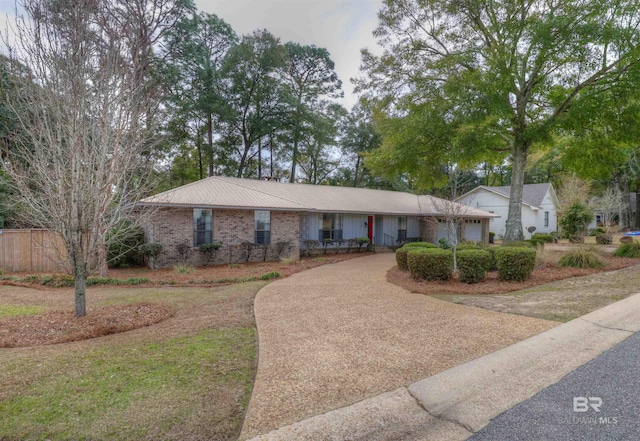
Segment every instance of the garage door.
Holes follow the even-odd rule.
[[[467,220],[465,227],[465,239],[468,241],[482,241],[482,225],[481,220]]]

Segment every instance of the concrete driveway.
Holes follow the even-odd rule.
[[[312,269],[272,283],[261,290],[254,301],[259,340],[259,370],[240,439],[246,439],[311,416],[354,403],[369,397],[404,386],[497,350],[556,326],[559,323],[453,304],[418,294],[413,294],[386,282],[386,271],[396,264],[393,253],[383,253]]]

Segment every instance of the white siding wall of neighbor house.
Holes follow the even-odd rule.
[[[501,218],[491,218],[488,231],[495,232],[498,238],[502,238],[505,233],[508,214],[508,199],[504,197],[482,189],[458,201],[469,206],[497,214]],[[535,232],[547,233],[557,230],[557,213],[555,205],[549,192],[547,192],[542,205],[539,209],[535,210],[529,206],[523,204],[522,211],[522,217],[523,231],[525,238],[530,238],[532,234],[527,231],[527,227],[536,226]],[[549,211],[549,226],[544,226],[545,211]]]
[[[468,205],[474,208],[478,208],[495,214],[501,216],[498,218],[490,218],[489,231],[495,232],[498,237],[502,237],[505,232],[505,225],[508,213],[508,199],[493,193],[487,191],[479,190],[458,201],[463,204]]]
[[[538,224],[536,225],[537,229],[536,232],[548,233],[559,230],[557,224],[558,219],[558,215],[556,207],[551,196],[550,192],[547,192],[543,201],[541,205],[541,212],[538,216]],[[545,212],[549,212],[548,219],[548,224],[549,225],[545,226]]]

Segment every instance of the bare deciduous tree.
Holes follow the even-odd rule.
[[[597,213],[601,214],[601,222],[603,227],[607,233],[612,233],[616,224],[616,219],[619,219],[621,212],[628,207],[627,197],[618,189],[609,187],[601,195],[593,198],[589,203],[589,207],[591,208]]]
[[[31,75],[18,91],[7,99],[23,134],[3,165],[11,177],[16,195],[30,223],[59,233],[67,249],[66,258],[75,279],[75,316],[86,316],[86,281],[92,261],[96,261],[99,250],[119,235],[109,234],[113,228],[138,228],[141,219],[134,215],[135,204],[145,193],[151,165],[140,154],[153,143],[153,138],[140,119],[145,117],[138,103],[149,104],[148,87],[140,83],[136,69],[126,58],[128,48],[125,42],[105,31],[105,3],[98,0],[24,0],[16,9],[25,13],[17,18],[15,45],[5,41],[11,57],[19,61],[30,69]]]
[[[432,197],[431,199],[434,206],[438,213],[438,218],[444,221],[446,224],[448,239],[452,247],[454,259],[454,270],[457,270],[457,247],[460,241],[462,232],[461,232],[464,222],[469,218],[468,213],[473,202],[473,197],[468,201],[466,205],[451,200]]]

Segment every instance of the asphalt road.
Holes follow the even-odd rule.
[[[614,347],[569,374],[557,383],[543,390],[530,399],[519,404],[495,418],[485,427],[469,439],[475,441],[504,441],[511,440],[534,441],[565,441],[587,440],[591,441],[620,440],[640,440],[640,333],[636,333]]]

